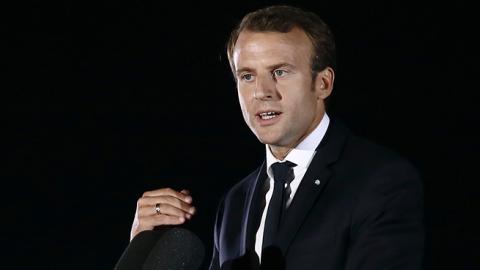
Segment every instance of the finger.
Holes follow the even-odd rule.
[[[161,208],[164,208],[169,205],[168,209],[172,209],[170,207],[176,208],[186,213],[193,214],[195,213],[195,207],[192,206],[174,197],[168,196],[159,196],[155,197],[143,197],[138,200],[137,204],[137,208],[141,215],[146,215],[155,213],[154,209],[157,203],[161,204]]]
[[[144,193],[142,197],[146,197],[163,196],[170,196],[175,197],[185,202],[190,203],[192,202],[192,200],[191,196],[180,192],[178,192],[170,188],[164,188],[155,190],[151,191],[148,191]]]
[[[185,222],[185,218],[184,217],[180,217],[165,215],[158,215],[154,217],[155,223],[158,224],[154,226],[163,225],[176,225],[181,224]]]
[[[181,224],[185,222],[185,218],[181,217],[165,215],[155,215],[153,216],[146,216],[139,219],[139,223],[138,230],[148,230],[152,229],[156,226],[167,225],[176,225]]]
[[[145,216],[163,214],[173,216],[188,218],[187,215],[193,215],[195,211],[195,207],[190,207],[194,209],[190,212],[187,212],[183,210],[173,206],[169,204],[161,204],[160,202],[159,207],[159,212],[156,211],[155,206],[146,206],[139,208],[138,212],[139,216]]]
[[[189,190],[184,189],[179,192],[185,195],[190,195],[191,194]]]

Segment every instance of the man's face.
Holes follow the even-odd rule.
[[[312,78],[311,61],[313,46],[306,34],[301,30],[295,28],[287,33],[242,31],[239,36],[233,52],[233,59],[236,71],[237,85],[239,100],[244,119],[249,127],[261,142],[272,146],[293,148],[311,132],[322,119],[324,112],[324,99],[329,95],[333,81],[333,71],[328,68]],[[327,81],[330,75],[331,82]],[[325,91],[327,87],[330,91]]]

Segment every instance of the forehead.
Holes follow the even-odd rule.
[[[292,30],[286,33],[274,32],[264,32],[242,31],[237,40],[233,53],[233,60],[237,69],[241,66],[255,63],[276,64],[273,62],[284,62],[294,64],[300,61],[304,62],[305,60],[308,66],[310,62],[309,60],[313,51],[313,44],[305,33],[305,32],[297,28],[293,28]]]

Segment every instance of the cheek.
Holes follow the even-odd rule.
[[[248,124],[249,120],[248,107],[247,100],[244,96],[239,90],[238,92],[238,97],[240,106],[244,119]]]
[[[308,120],[316,113],[316,108],[317,100],[314,94],[309,92],[307,93],[305,92],[310,90],[306,90],[296,89],[299,90],[295,93],[304,93],[305,94],[292,95],[284,98],[288,99],[287,105],[288,107],[288,111],[292,112],[296,120],[300,120],[300,123],[303,119]],[[301,92],[300,91],[305,91]]]

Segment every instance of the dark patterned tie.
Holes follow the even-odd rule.
[[[264,230],[262,249],[274,245],[275,240],[285,212],[287,199],[290,189],[289,184],[294,179],[293,168],[297,165],[289,161],[284,162],[279,162],[272,164],[272,169],[274,177],[274,187],[272,196],[268,207]]]

